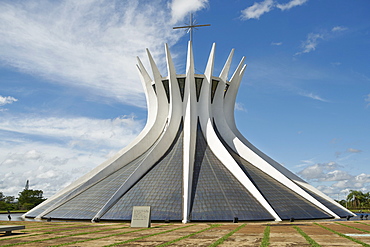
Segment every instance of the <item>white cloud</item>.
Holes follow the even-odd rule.
[[[244,20],[253,19],[259,19],[261,15],[262,15],[271,11],[274,7],[274,1],[272,0],[265,0],[262,2],[258,3],[256,2],[251,6],[241,11],[242,13],[242,14],[241,18]]]
[[[370,174],[363,173],[359,175],[354,176],[347,172],[339,169],[337,169],[341,167],[337,163],[333,162],[318,164],[311,165],[306,167],[297,173],[305,179],[315,182],[320,182],[321,186],[318,186],[318,189],[327,194],[332,196],[333,198],[337,197],[341,193],[348,193],[348,191],[352,189],[355,190],[363,189],[367,191],[370,189]],[[324,185],[328,183],[333,183],[330,185]]]
[[[346,149],[348,150],[341,152],[343,151],[339,151],[335,152],[337,158],[341,156],[342,154],[346,154],[350,153],[351,154],[346,157],[340,159],[343,160],[344,160],[356,153],[361,153],[362,151],[362,150],[351,148]]]
[[[316,100],[324,102],[328,102],[328,100],[326,100],[317,95],[316,95],[312,93],[300,93],[300,95]]]
[[[285,4],[280,4],[273,0],[265,0],[261,2],[256,2],[251,6],[241,11],[242,13],[241,18],[242,20],[255,19],[259,19],[262,15],[271,11],[275,8],[279,8],[281,11],[288,10],[294,7],[302,5],[309,0],[292,0],[289,2]]]
[[[247,112],[246,108],[245,108],[243,103],[237,102],[235,104],[235,110],[240,111],[242,111]]]
[[[20,117],[10,117],[6,119],[0,120],[0,130],[23,136],[31,136],[36,139],[57,142],[61,142],[65,143],[71,147],[88,147],[92,148],[97,146],[115,148],[124,146],[138,134],[143,127],[143,122],[136,120],[134,116],[124,116],[113,119],[94,119],[81,117],[79,118],[60,118],[52,117],[46,118],[27,116]]]
[[[284,43],[280,42],[272,42],[271,45],[278,46],[280,46]]]
[[[8,104],[12,104],[14,102],[19,101],[13,97],[9,96],[4,97],[0,95],[0,106],[2,106]]]
[[[284,10],[288,10],[294,7],[302,5],[308,1],[309,0],[291,0],[291,1],[285,4],[277,4],[276,7],[284,11]]]
[[[87,89],[93,94],[112,98],[127,104],[145,107],[145,99],[140,81],[135,66],[137,55],[146,61],[145,48],[149,48],[155,58],[164,55],[164,43],[174,44],[185,33],[172,31],[172,24],[167,20],[171,19],[171,14],[165,3],[159,0],[149,1],[131,1],[127,0],[119,1],[100,0],[80,1],[69,0],[61,1],[44,1],[31,0],[27,1],[16,1],[0,2],[0,62],[16,68],[26,73],[32,74],[60,84]],[[164,68],[164,63],[159,63],[159,66]]]
[[[352,177],[348,172],[339,170],[335,170],[327,173],[324,178],[320,179],[320,181],[341,181],[349,179],[353,178]]]
[[[333,27],[330,31],[325,30],[318,33],[309,33],[306,40],[302,42],[301,46],[302,50],[301,51],[296,53],[295,55],[299,55],[304,53],[308,53],[313,51],[316,50],[317,45],[323,40],[328,40],[333,39],[339,35],[341,35],[340,32],[341,32],[348,29],[347,28],[339,26],[335,26],[337,27]]]
[[[172,2],[168,4],[171,10],[172,22],[176,23],[183,20],[189,13],[198,11],[207,7],[208,3],[208,0],[172,0]]]
[[[295,55],[303,54],[304,53],[308,53],[315,50],[320,40],[324,39],[324,35],[323,34],[315,33],[310,33],[309,35],[308,33],[307,39],[303,42],[302,43],[301,48],[302,46],[302,50],[301,52],[297,52]]]
[[[113,119],[66,118],[43,118],[28,116],[22,116],[22,118],[10,117],[6,120],[0,119],[0,144],[1,148],[0,157],[1,174],[4,175],[0,181],[0,191],[7,195],[15,195],[24,188],[26,180],[31,180],[31,189],[41,189],[49,196],[95,167],[129,143],[143,129],[143,122],[136,119],[132,116],[121,117]]]
[[[370,174],[360,173],[362,174],[360,174],[356,176],[355,177],[355,181],[358,183],[364,184],[365,183],[370,183]]]
[[[347,152],[352,153],[360,153],[363,151],[361,150],[352,148],[348,148],[347,151]]]
[[[308,166],[299,172],[297,173],[300,175],[304,178],[306,179],[313,180],[320,180],[325,179],[327,170],[328,171],[331,171],[339,167],[340,166],[336,163],[334,162],[331,162],[327,163],[320,163]]]
[[[339,32],[347,30],[348,28],[341,26],[337,26],[332,28],[332,32]]]

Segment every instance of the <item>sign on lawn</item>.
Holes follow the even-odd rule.
[[[150,206],[134,206],[133,208],[131,224],[131,227],[150,227],[151,223],[150,219],[150,215],[151,209],[150,211]]]

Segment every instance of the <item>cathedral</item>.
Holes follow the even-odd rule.
[[[106,220],[131,220],[133,206],[151,206],[151,221],[180,221],[184,223],[198,221],[231,221],[236,218],[241,221],[277,221],[293,219],[336,219],[353,215],[352,213],[269,157],[250,143],[237,129],[234,117],[235,99],[246,67],[243,57],[229,79],[229,72],[234,51],[232,50],[220,74],[216,77],[213,73],[215,53],[215,44],[212,46],[204,74],[195,74],[192,43],[189,40],[185,74],[177,74],[167,44],[165,48],[167,67],[167,75],[163,77],[149,51],[147,53],[152,73],[151,76],[138,58],[137,66],[147,99],[148,113],[146,125],[140,134],[128,145],[115,155],[23,216],[29,218],[73,219],[88,220],[95,222]]]

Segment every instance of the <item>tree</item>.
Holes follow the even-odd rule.
[[[11,210],[15,209],[17,205],[14,202],[15,199],[14,196],[5,196],[1,191],[0,193],[0,210]]]
[[[28,210],[31,209],[39,204],[45,200],[47,199],[43,198],[43,191],[41,190],[34,190],[24,189],[23,191],[19,193],[18,201],[19,207],[20,209],[24,209]]]
[[[7,203],[14,203],[15,199],[15,197],[13,196],[5,196],[4,198],[4,202]]]
[[[368,206],[369,206],[370,198],[370,192],[364,193],[362,191],[350,190],[350,192],[347,197],[348,205],[349,207],[356,208],[362,208]]]

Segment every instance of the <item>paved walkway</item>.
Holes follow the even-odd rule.
[[[129,223],[113,223],[65,222],[48,222],[12,221],[11,224],[25,225],[27,229],[15,231],[10,236],[0,233],[0,246],[35,246],[39,247],[46,246],[120,246],[300,246],[370,246],[370,221],[339,221],[295,222],[231,223],[192,223],[188,224],[174,223],[154,223],[151,228],[130,228]],[[11,223],[6,221],[0,221],[0,225],[5,225]]]

